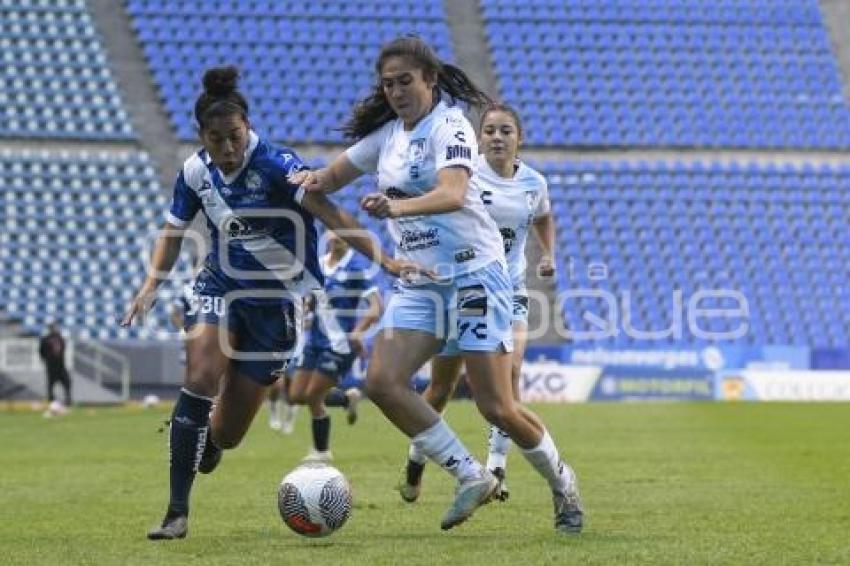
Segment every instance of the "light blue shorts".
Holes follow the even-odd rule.
[[[500,262],[494,262],[480,269],[445,283],[430,283],[418,286],[408,286],[397,284],[388,302],[380,324],[380,330],[404,329],[428,332],[444,342],[443,355],[449,355],[467,351],[480,352],[511,352],[513,348],[512,334],[513,290],[507,271]]]

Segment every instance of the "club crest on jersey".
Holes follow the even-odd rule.
[[[410,179],[417,179],[420,174],[420,168],[425,158],[425,149],[426,139],[422,138],[410,140],[408,151],[409,173]]]
[[[249,170],[246,175],[245,184],[246,188],[251,191],[259,191],[262,187],[262,178],[257,172],[253,170]]]

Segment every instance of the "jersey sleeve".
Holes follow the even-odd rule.
[[[449,115],[441,119],[432,132],[432,140],[435,159],[435,167],[437,171],[449,167],[465,167],[471,176],[474,171],[474,160],[478,152],[477,143],[474,130],[468,120],[462,116],[455,116]]]
[[[351,163],[359,170],[364,173],[375,173],[377,170],[379,157],[381,149],[386,133],[386,126],[371,133],[348,148],[345,153]]]
[[[185,180],[184,173],[181,171],[175,183],[171,205],[169,210],[166,214],[166,221],[175,226],[182,228],[188,225],[201,208],[202,204],[198,196],[188,185]]]
[[[273,161],[276,169],[276,175],[279,176],[281,189],[287,191],[292,198],[296,203],[300,204],[304,195],[304,191],[299,187],[290,183],[288,177],[298,172],[309,168],[294,151],[287,149],[280,149],[274,155]]]
[[[541,178],[540,197],[537,208],[534,213],[534,219],[549,215],[551,211],[551,205],[548,190],[548,184],[545,178]]]

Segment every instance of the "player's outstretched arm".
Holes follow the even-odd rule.
[[[298,186],[306,192],[332,193],[351,183],[364,173],[353,165],[345,153],[338,155],[326,168],[314,170],[302,170],[290,176],[287,180],[292,184]]]
[[[533,223],[533,227],[534,231],[542,250],[542,255],[537,270],[538,277],[549,278],[554,276],[555,272],[553,253],[555,242],[555,226],[551,212],[535,219]]]
[[[373,193],[363,198],[360,206],[371,216],[377,218],[394,218],[406,216],[441,214],[455,211],[463,207],[470,177],[467,169],[463,167],[449,167],[441,169],[438,173],[437,185],[429,192],[421,196],[411,198],[394,200],[381,193]]]
[[[134,298],[128,307],[120,323],[124,327],[129,326],[136,317],[142,323],[146,314],[154,304],[158,287],[168,276],[179,255],[185,230],[166,221],[159,231],[151,256],[145,280]]]
[[[398,260],[386,253],[373,235],[352,216],[332,203],[323,192],[310,192],[304,194],[301,205],[330,229],[335,232],[353,248],[358,251],[392,275],[406,279],[418,277],[423,275],[430,278],[437,277],[434,273],[406,260]]]

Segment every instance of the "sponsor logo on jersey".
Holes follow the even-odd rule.
[[[409,252],[428,248],[438,246],[440,242],[439,237],[439,231],[436,227],[426,230],[404,230],[401,234],[399,247],[404,251]]]
[[[457,159],[471,159],[471,148],[467,146],[455,145],[453,146],[448,146],[446,149],[446,161]]]
[[[472,260],[476,257],[476,253],[474,248],[465,248],[455,252],[454,256],[456,263],[461,263]]]

